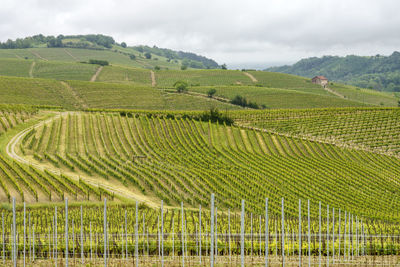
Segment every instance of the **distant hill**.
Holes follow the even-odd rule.
[[[169,49],[139,45],[139,46],[128,47],[125,42],[117,43],[113,37],[100,34],[76,35],[71,35],[45,36],[40,34],[29,37],[21,38],[14,40],[8,40],[5,42],[0,42],[0,50],[41,49],[48,48],[81,49],[116,52],[133,61],[161,61],[161,63],[156,62],[151,63],[146,66],[144,64],[138,65],[151,68],[157,66],[161,68],[169,68],[168,64],[173,68],[217,69],[221,67],[213,60],[190,52],[176,51]],[[62,61],[62,58],[56,58],[52,59]],[[16,53],[17,58],[18,57],[20,53]],[[23,56],[26,58],[30,56]]]
[[[268,68],[268,71],[287,73],[308,77],[312,77],[318,75],[325,75],[329,80],[346,83],[355,86],[383,91],[400,92],[400,52],[395,52],[389,56],[375,55],[377,56],[360,56],[350,55],[345,57],[331,56],[325,56],[321,58],[314,57],[300,60],[300,61],[290,66],[286,65],[285,66]]]

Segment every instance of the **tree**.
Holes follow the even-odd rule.
[[[225,63],[221,65],[221,69],[226,70],[227,70],[227,65]]]
[[[186,70],[187,69],[187,65],[181,65],[181,70]]]
[[[212,98],[215,93],[217,92],[216,89],[213,88],[211,89],[207,92],[208,97]]]
[[[129,56],[131,60],[135,60],[136,58],[137,57],[133,54],[130,54]]]
[[[188,83],[184,81],[178,81],[174,83],[174,87],[175,87],[178,93],[186,92],[188,89],[187,90],[188,84]]]
[[[126,48],[127,46],[128,45],[124,42],[122,42],[121,45],[121,47]]]
[[[158,66],[155,66],[154,69],[155,70],[159,70],[162,69]]]
[[[151,59],[152,56],[151,53],[147,52],[143,55],[147,58],[145,59]]]

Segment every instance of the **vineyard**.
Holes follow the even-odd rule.
[[[262,212],[259,205],[267,195],[270,199],[271,212],[276,213],[280,211],[280,196],[285,197],[287,205],[287,214],[296,214],[297,198],[309,199],[313,202],[322,201],[333,207],[371,218],[394,220],[398,217],[398,205],[395,200],[400,192],[398,185],[399,175],[398,168],[400,161],[396,158],[360,151],[340,148],[336,146],[278,135],[259,132],[180,117],[170,118],[151,116],[140,116],[128,117],[110,113],[68,113],[26,133],[20,146],[28,159],[50,165],[47,169],[55,169],[71,176],[78,177],[129,191],[129,195],[141,195],[149,200],[162,199],[169,205],[174,206],[182,202],[190,206],[209,205],[209,195],[214,192],[220,200],[220,207],[239,210],[241,198],[247,200],[249,211]],[[311,211],[315,214],[316,208]]]
[[[287,135],[316,140],[350,148],[355,148],[379,153],[383,154],[399,156],[400,148],[400,137],[399,132],[400,124],[398,119],[400,114],[398,109],[394,108],[344,108],[342,109],[324,109],[290,110],[252,111],[231,113],[236,119],[238,123],[259,127],[271,132],[275,132]]]

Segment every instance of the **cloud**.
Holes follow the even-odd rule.
[[[226,62],[230,66],[258,66],[294,62],[304,57],[328,54],[342,55],[349,54],[389,54],[400,45],[400,38],[399,34],[400,18],[397,14],[400,7],[400,3],[396,0],[280,0],[250,0],[246,1],[230,0],[177,0],[161,1],[149,0],[145,1],[129,0],[110,1],[94,0],[81,1],[73,0],[25,0],[20,1],[2,0],[2,7],[0,11],[0,39],[4,41],[9,38],[22,37],[39,33],[56,35],[61,34],[102,33],[114,36],[119,42],[126,41],[129,45],[144,44],[194,52],[214,58],[220,63]]]

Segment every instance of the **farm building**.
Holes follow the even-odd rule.
[[[322,76],[314,76],[316,77],[312,78],[312,83],[319,84],[320,84],[320,85],[325,87],[328,83],[328,79],[326,77]]]

